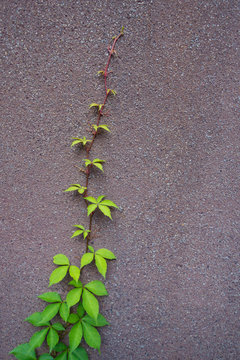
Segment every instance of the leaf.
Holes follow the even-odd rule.
[[[63,191],[66,192],[72,191],[79,190],[79,186],[71,186],[65,190]]]
[[[71,313],[68,318],[68,321],[67,322],[71,324],[75,324],[78,320],[79,322],[79,316],[77,314],[73,313]]]
[[[115,203],[110,200],[104,199],[106,200],[101,201],[101,203],[99,204],[108,206],[113,207],[119,209],[119,208]]]
[[[88,248],[91,252],[94,252],[94,248],[93,247],[89,245]]]
[[[49,281],[49,287],[53,285],[54,284],[58,283],[63,280],[67,273],[69,266],[61,266],[57,268],[51,273]]]
[[[73,286],[77,288],[81,288],[82,286],[82,284],[80,280],[77,281],[73,280],[68,283],[68,284]]]
[[[102,256],[98,255],[95,252],[95,260],[96,266],[98,270],[100,273],[105,279],[107,268],[107,263],[106,261]]]
[[[84,339],[89,346],[96,349],[100,350],[101,342],[101,338],[96,328],[85,322],[82,322],[83,331]]]
[[[56,330],[59,331],[65,331],[65,327],[59,322],[55,323],[51,326]]]
[[[69,353],[68,360],[88,360],[88,356],[86,350],[80,346],[78,348],[71,353]]]
[[[62,301],[60,295],[56,292],[47,292],[45,293],[44,293],[38,296],[38,298],[42,299],[44,301],[51,303],[60,302]]]
[[[35,351],[31,346],[29,343],[24,343],[14,348],[9,354],[13,354],[18,360],[34,360],[38,359],[36,357]]]
[[[85,266],[89,264],[93,261],[94,254],[92,253],[86,253],[82,256],[81,261],[81,269]]]
[[[70,350],[71,352],[75,350],[79,345],[81,343],[83,332],[82,325],[80,321],[74,325],[71,330],[69,334],[69,340]]]
[[[57,352],[60,352],[66,349],[67,349],[67,347],[63,342],[59,342],[55,347],[53,350]]]
[[[101,256],[106,259],[112,260],[116,259],[115,255],[110,250],[103,248],[98,250],[97,249],[96,254]]]
[[[43,324],[44,324],[49,321],[53,318],[55,317],[55,316],[58,312],[61,305],[60,303],[56,303],[46,306],[46,307],[42,312],[41,314],[42,318],[40,323]]]
[[[92,164],[91,160],[87,159],[83,159],[84,162],[85,160],[85,165],[87,168],[87,166]]]
[[[104,71],[102,70],[101,70],[97,72],[97,75],[104,75]]]
[[[66,322],[67,322],[69,315],[70,310],[66,302],[63,302],[60,307],[59,312],[60,315],[62,319]]]
[[[94,294],[98,296],[104,296],[108,295],[107,291],[104,284],[100,281],[96,280],[94,280],[85,285],[85,288],[90,291]]]
[[[92,203],[97,204],[97,200],[93,197],[91,196],[87,196],[89,197],[85,197],[84,199]]]
[[[40,356],[38,359],[39,360],[54,360],[54,359],[50,354],[46,353],[45,353],[41,355]]]
[[[109,132],[110,132],[110,131],[107,125],[99,125],[98,127],[103,129]]]
[[[75,281],[79,281],[78,280],[80,276],[80,271],[79,267],[75,266],[71,265],[73,266],[70,266],[69,270],[69,274]]]
[[[101,104],[95,103],[91,103],[89,106],[89,108],[95,107],[99,108],[99,105]]]
[[[83,230],[85,230],[84,226],[80,225],[73,225],[73,226]]]
[[[81,302],[80,302],[77,309],[77,314],[78,314],[80,318],[84,315],[85,311]]]
[[[83,230],[76,230],[71,237],[72,238],[76,237],[77,236],[82,234],[83,232]]]
[[[95,212],[96,207],[97,209],[97,204],[92,204],[87,207],[88,215],[89,216],[94,210]]]
[[[81,320],[84,321],[85,321],[91,325],[97,327],[102,327],[108,325],[110,325],[108,321],[106,320],[104,316],[99,313],[98,316],[97,320],[95,320],[88,315],[85,315],[83,319]]]
[[[105,163],[105,160],[104,160],[97,158],[93,160],[92,163],[95,163],[93,164],[98,163]]]
[[[90,230],[86,230],[83,232],[83,236],[85,240],[88,235],[88,233],[92,232]]]
[[[55,360],[68,360],[68,351],[66,350],[60,354],[56,357],[55,356]]]
[[[102,195],[97,198],[97,203],[100,203],[101,201],[105,196],[106,195]]]
[[[103,214],[111,219],[112,219],[111,215],[111,211],[110,210],[107,206],[99,204],[98,206],[101,211]]]
[[[72,147],[77,144],[82,143],[82,141],[80,140],[74,140],[71,145],[71,147]]]
[[[103,167],[100,163],[94,163],[94,166],[98,168],[103,172],[104,172]]]
[[[32,314],[23,321],[26,321],[30,323],[35,326],[39,326],[38,324],[40,323],[42,319],[41,312],[36,312]]]
[[[48,350],[51,352],[58,342],[59,340],[59,336],[57,332],[57,331],[52,328],[50,328],[47,338],[47,342],[50,349]]]
[[[59,265],[69,265],[69,260],[66,256],[62,254],[57,254],[59,255],[55,255],[53,258],[53,263]]]
[[[73,289],[67,294],[66,301],[69,307],[69,308],[79,302],[82,292],[82,288],[76,288],[74,289]]]
[[[83,289],[82,302],[84,308],[88,315],[95,319],[97,319],[99,311],[99,305],[98,301],[93,294],[90,293],[87,289]]]
[[[79,190],[78,188],[78,192],[79,194],[83,194],[87,188],[88,187],[84,187],[82,186]]]
[[[46,336],[49,329],[50,328],[45,328],[41,330],[34,333],[32,337],[30,339],[29,343],[33,349],[34,349],[41,346],[44,341]]]

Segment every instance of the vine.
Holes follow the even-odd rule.
[[[71,265],[70,260],[63,254],[58,254],[53,257],[53,263],[58,266],[51,274],[49,280],[49,287],[60,282],[68,275],[72,280],[68,283],[71,287],[64,301],[58,292],[47,292],[37,297],[48,304],[42,312],[35,312],[24,320],[36,327],[41,327],[33,335],[28,342],[17,346],[10,353],[20,360],[88,360],[87,350],[81,345],[83,338],[89,347],[96,349],[100,352],[101,337],[97,328],[110,325],[103,315],[99,313],[99,303],[96,296],[104,296],[108,295],[105,285],[100,280],[94,280],[84,285],[80,282],[81,270],[86,266],[94,261],[97,269],[101,275],[105,278],[107,270],[107,261],[116,259],[115,255],[109,249],[103,248],[96,250],[89,244],[93,238],[92,221],[95,211],[99,211],[112,220],[111,210],[118,207],[114,202],[101,195],[96,198],[88,195],[90,174],[95,167],[102,171],[105,160],[97,158],[90,160],[90,153],[97,136],[103,131],[110,131],[108,125],[99,123],[104,115],[105,106],[110,95],[116,96],[116,91],[107,87],[107,82],[111,58],[116,54],[115,46],[120,37],[123,36],[124,27],[122,27],[121,32],[112,38],[112,42],[108,47],[108,58],[104,70],[98,71],[98,75],[103,76],[105,91],[103,103],[91,103],[89,108],[95,108],[97,115],[97,121],[92,126],[92,139],[73,137],[71,147],[79,145],[85,149],[86,156],[84,160],[84,168],[79,169],[85,174],[85,186],[78,184],[72,184],[64,192],[77,192],[84,200],[87,207],[87,215],[89,219],[89,225],[87,230],[83,225],[74,225],[75,230],[71,238],[81,236],[86,242],[85,253],[81,256],[80,266]],[[49,351],[40,355],[37,350],[45,343]],[[60,317],[62,321],[56,321],[55,316]]]

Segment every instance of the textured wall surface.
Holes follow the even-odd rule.
[[[110,297],[101,300],[102,312],[113,325],[102,330],[102,356],[90,350],[91,359],[120,360],[236,360],[240,358],[238,345],[239,293],[237,268],[239,249],[237,186],[237,160],[239,125],[237,114],[239,103],[238,83],[239,39],[237,35],[239,24],[237,0],[176,1],[62,0],[1,0],[2,51],[1,142],[2,203],[1,252],[1,359],[14,359],[7,353],[19,343],[28,341],[34,330],[30,324],[23,323],[23,319],[33,312],[43,308],[43,303],[35,297],[46,291],[49,275],[54,268],[51,257],[58,253],[66,253],[77,266],[84,248],[82,242],[70,239],[73,224],[80,222],[86,224],[85,209],[78,197],[62,192],[70,183],[81,182],[83,178],[74,165],[79,165],[84,153],[70,148],[71,136],[88,135],[88,120],[94,121],[93,113],[88,108],[89,103],[102,100],[104,87],[96,73],[106,61],[108,40],[125,25],[125,36],[117,44],[118,56],[111,64],[110,84],[119,94],[109,102],[111,117],[103,120],[110,125],[112,132],[98,137],[92,155],[106,160],[104,175],[97,171],[91,176],[90,191],[93,195],[104,194],[121,206],[121,212],[114,212],[112,222],[100,215],[95,217],[95,226],[103,224],[94,240],[95,248],[106,246],[117,254],[118,261],[110,264],[106,284]],[[91,267],[91,276],[99,277]],[[52,288],[61,291],[61,285]]]

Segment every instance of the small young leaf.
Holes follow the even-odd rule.
[[[68,351],[66,350],[60,354],[56,357],[55,356],[55,360],[68,360],[69,359],[68,355]]]
[[[56,292],[46,292],[46,293],[39,295],[38,298],[42,299],[44,301],[51,303],[60,302],[62,301],[60,295]]]
[[[110,250],[103,248],[98,250],[97,249],[96,254],[101,256],[106,259],[112,260],[116,259],[115,255]]]
[[[92,163],[95,163],[93,164],[98,163],[105,163],[105,160],[104,160],[97,158],[93,160]]]
[[[13,354],[18,360],[37,360],[36,353],[35,355],[35,350],[33,349],[29,343],[24,343],[14,348],[9,354]]]
[[[84,226],[80,225],[73,225],[73,226],[78,228],[82,230],[85,230]]]
[[[105,278],[107,269],[107,263],[105,259],[101,256],[95,253],[95,260],[96,266],[98,270],[103,277]]]
[[[82,234],[83,232],[83,230],[76,230],[71,237],[72,238],[76,237],[77,236]]]
[[[100,335],[95,327],[92,326],[86,322],[82,322],[84,339],[89,346],[96,349],[100,350],[101,343],[101,339]]]
[[[97,204],[97,200],[93,197],[91,196],[87,196],[89,197],[85,197],[84,199],[94,204]]]
[[[73,280],[68,283],[68,284],[73,286],[77,288],[82,288],[82,284],[81,281],[78,280],[78,281]]]
[[[45,328],[41,330],[36,332],[35,333],[30,339],[29,343],[33,349],[40,347],[44,341],[49,329],[50,328]]]
[[[71,145],[71,147],[72,147],[77,144],[82,143],[82,141],[80,140],[74,140]]]
[[[40,356],[38,359],[39,360],[54,360],[54,359],[50,354],[46,353],[45,353],[41,355]]]
[[[46,307],[42,312],[41,314],[42,318],[40,323],[43,324],[44,324],[54,318],[55,316],[58,312],[61,305],[60,303],[54,303],[56,304],[51,304],[47,306]]]
[[[98,316],[97,320],[95,320],[88,315],[85,315],[83,319],[81,320],[84,321],[85,321],[91,325],[97,327],[102,327],[108,325],[110,325],[108,321],[106,320],[104,316],[99,313]]]
[[[75,281],[79,281],[78,280],[80,276],[80,269],[76,266],[72,266],[74,265],[70,266],[69,270],[69,274]]]
[[[94,163],[94,166],[98,168],[103,172],[104,172],[103,167],[100,163]]]
[[[86,253],[82,256],[81,261],[81,269],[85,266],[89,264],[93,261],[94,254],[92,253]]]
[[[90,291],[94,294],[98,296],[104,296],[108,295],[107,291],[104,284],[100,281],[96,280],[94,280],[85,285],[85,288]]]
[[[104,71],[102,70],[101,70],[97,72],[97,75],[104,75]]]
[[[97,209],[97,204],[92,204],[87,207],[88,215],[89,216],[94,210],[95,212],[96,207]]]
[[[83,232],[83,236],[85,240],[86,238],[91,231],[90,230],[86,230]]]
[[[77,308],[77,314],[78,314],[80,318],[84,315],[85,311],[81,302],[80,302]]]
[[[100,125],[97,127],[105,130],[109,132],[110,132],[110,131],[107,125]]]
[[[71,186],[65,190],[63,191],[66,192],[72,191],[79,190],[79,186]]]
[[[110,200],[104,199],[106,200],[101,201],[101,203],[99,204],[108,206],[113,207],[119,209],[119,208],[115,203]]]
[[[82,302],[83,306],[85,310],[88,314],[90,316],[96,320],[97,320],[98,315],[99,311],[99,305],[98,301],[92,293],[85,289],[83,289]]]
[[[53,285],[54,284],[58,283],[63,280],[67,273],[69,266],[60,266],[54,270],[51,274],[49,280],[49,287]]]
[[[68,323],[73,324],[74,324],[79,321],[79,316],[77,314],[73,313],[71,313],[68,318]]]
[[[66,302],[63,302],[60,307],[59,312],[60,315],[62,319],[66,322],[67,322],[69,315],[70,310]]]
[[[23,321],[26,321],[30,323],[35,326],[39,326],[39,322],[40,323],[42,319],[41,312],[36,312],[32,314]]]
[[[59,331],[65,331],[65,327],[59,322],[55,323],[51,326],[56,330]]]
[[[74,289],[73,289],[67,294],[66,301],[68,305],[69,308],[79,302],[82,292],[82,288],[76,288]]]
[[[99,105],[101,104],[95,103],[91,103],[89,106],[89,108],[95,107],[99,108]]]
[[[85,160],[85,165],[86,167],[92,164],[91,160],[87,159],[83,159],[84,162]]]
[[[89,245],[88,248],[91,252],[94,252],[94,248],[93,247]]]
[[[69,265],[69,260],[66,256],[62,254],[57,254],[59,255],[55,255],[53,258],[53,263],[59,265]]]
[[[79,345],[81,343],[83,332],[82,325],[80,321],[74,325],[71,330],[69,334],[69,340],[70,350],[71,352],[75,350]]]
[[[59,336],[57,332],[57,331],[52,328],[50,328],[47,338],[47,343],[50,349],[48,350],[51,352],[58,342],[59,340]]]
[[[69,360],[88,360],[88,356],[86,350],[80,346],[77,349],[70,353],[69,352],[68,359]]]
[[[98,206],[100,210],[103,214],[111,219],[112,219],[111,212],[109,208],[110,207],[108,207],[104,205],[99,204]]]

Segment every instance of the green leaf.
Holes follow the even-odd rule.
[[[62,342],[59,342],[55,347],[53,350],[57,352],[61,352],[65,350],[66,348],[67,350],[67,346]]]
[[[69,270],[69,274],[75,281],[79,281],[78,280],[80,276],[80,271],[79,267],[75,266],[71,265],[73,266],[70,266]]]
[[[57,268],[51,273],[49,281],[49,287],[53,285],[54,284],[58,283],[63,280],[67,273],[69,266],[61,266]]]
[[[88,291],[87,289],[83,289],[82,302],[83,306],[85,310],[88,314],[90,316],[96,320],[97,320],[98,315],[99,311],[99,305],[98,301],[93,294]]]
[[[24,343],[14,348],[9,354],[13,354],[18,360],[34,360],[38,359],[36,357],[35,351],[31,346],[29,343]]]
[[[83,230],[85,230],[84,226],[80,225],[73,225],[73,226]]]
[[[82,234],[83,232],[83,230],[76,230],[71,237],[72,238],[76,237],[77,236]]]
[[[104,71],[102,70],[98,71],[97,70],[97,75],[104,75]]]
[[[103,167],[100,163],[94,163],[94,166],[98,168],[103,172],[104,172]]]
[[[88,235],[88,233],[92,232],[90,230],[86,230],[83,232],[83,236],[85,240]]]
[[[65,331],[65,327],[59,322],[55,323],[51,326],[56,330],[59,331]]]
[[[77,288],[81,288],[82,286],[82,284],[80,280],[77,281],[73,280],[68,283],[68,284],[73,286]]]
[[[60,295],[56,292],[46,292],[46,293],[39,295],[38,298],[42,299],[44,301],[51,303],[60,302],[62,301]]]
[[[91,160],[87,159],[83,159],[84,162],[85,160],[85,165],[86,167],[92,164]]]
[[[51,352],[58,342],[59,340],[59,336],[57,332],[57,331],[52,328],[50,328],[47,338],[47,342],[50,349],[48,350]]]
[[[93,164],[98,163],[105,163],[105,160],[99,159],[100,158],[95,158],[92,162]]]
[[[111,215],[111,211],[110,210],[107,206],[103,205],[98,205],[98,206],[100,210],[103,214],[111,219],[112,219]]]
[[[67,294],[66,301],[69,307],[69,308],[79,302],[82,292],[82,288],[76,288],[74,289],[73,289]]]
[[[93,247],[89,245],[88,248],[91,252],[94,252],[94,248]]]
[[[105,259],[101,256],[95,253],[95,260],[96,266],[98,270],[103,277],[105,278],[107,269],[107,263]]]
[[[104,284],[100,281],[96,280],[94,280],[85,285],[85,288],[90,291],[94,294],[98,296],[104,296],[108,295],[107,291]]]
[[[57,254],[59,255],[55,255],[53,258],[53,263],[59,265],[69,265],[69,260],[66,256],[62,254]]]
[[[99,108],[99,105],[101,104],[95,103],[91,103],[89,106],[89,108],[95,107]]]
[[[97,201],[94,197],[90,196],[86,197],[84,197],[84,199],[92,203],[96,204],[97,202]]]
[[[108,126],[103,124],[104,125],[99,125],[98,127],[103,129],[109,132],[111,131],[109,130]]]
[[[41,312],[36,312],[32,314],[23,321],[26,321],[30,323],[35,326],[39,326],[39,322],[40,323],[42,319]]]
[[[85,311],[81,302],[80,302],[77,309],[77,314],[78,314],[80,318],[84,315]]]
[[[97,209],[97,204],[92,204],[87,207],[88,215],[89,216],[94,210],[95,212],[96,207]]]
[[[68,360],[88,360],[88,356],[86,350],[80,346],[78,348],[71,353],[69,353]]]
[[[41,355],[40,356],[38,359],[39,360],[54,360],[54,359],[50,354],[46,353],[45,353]]]
[[[106,195],[102,195],[97,198],[97,203],[100,203],[101,201],[105,196]]]
[[[77,314],[73,313],[71,313],[68,318],[68,323],[73,324],[74,324],[79,321],[79,316]]]
[[[81,320],[84,321],[85,321],[91,325],[97,327],[102,327],[108,325],[110,325],[108,321],[106,320],[104,316],[99,313],[98,316],[97,320],[95,320],[88,315],[85,315],[83,319]]]
[[[69,334],[69,340],[70,350],[71,352],[75,350],[79,345],[81,343],[83,332],[82,325],[80,321],[74,325],[71,330]]]
[[[71,145],[71,147],[72,147],[77,144],[82,143],[82,141],[80,140],[74,140]]]
[[[97,249],[96,254],[101,256],[106,259],[112,260],[116,259],[115,255],[110,250],[103,248],[98,250]]]
[[[63,302],[60,307],[59,312],[60,315],[62,319],[66,322],[67,322],[69,316],[70,310],[66,302]]]
[[[84,339],[89,346],[96,349],[100,350],[101,342],[101,338],[99,333],[96,328],[92,326],[86,322],[82,322]]]
[[[68,355],[68,351],[66,350],[60,354],[56,357],[55,356],[55,360],[68,360],[69,359]]]
[[[106,200],[101,201],[101,203],[99,204],[108,206],[113,207],[119,209],[119,208],[115,203],[110,200],[104,199]]]
[[[60,303],[54,303],[56,304],[51,304],[47,306],[46,307],[42,312],[41,314],[42,318],[40,323],[43,324],[44,324],[49,321],[53,318],[55,317],[58,312],[61,305]]]
[[[30,339],[29,343],[33,349],[34,349],[41,346],[44,341],[46,336],[49,329],[50,328],[45,328],[41,330],[34,333],[32,337]]]
[[[79,190],[80,187],[78,186],[71,186],[65,190],[63,191],[66,192]]]
[[[86,253],[82,256],[81,261],[81,269],[85,266],[89,264],[93,261],[94,254],[92,253]]]

